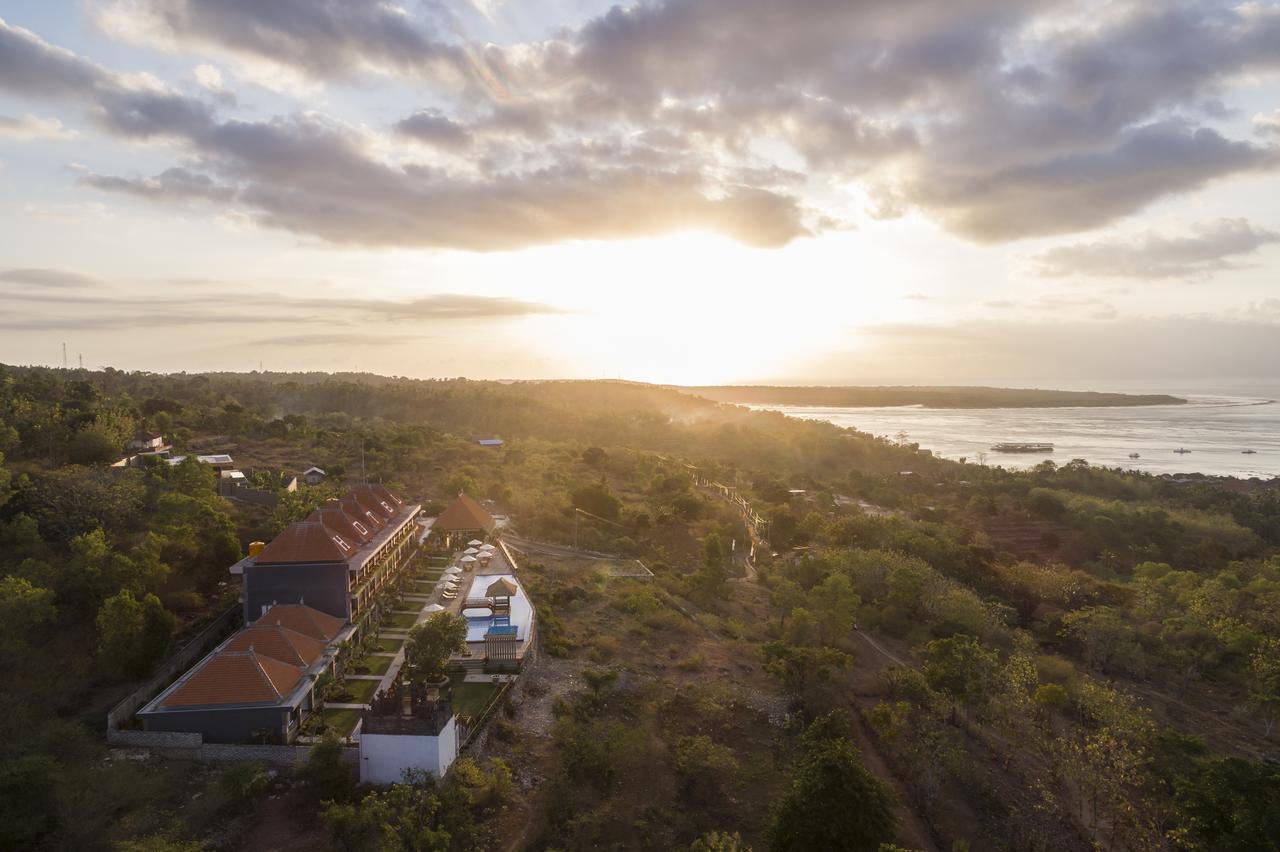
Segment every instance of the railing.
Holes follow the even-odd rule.
[[[111,731],[120,728],[123,723],[131,719],[137,710],[172,682],[180,672],[188,668],[240,625],[243,615],[242,605],[237,603],[221,614],[187,642],[184,646],[163,662],[152,677],[115,706],[107,715],[107,730]]]
[[[505,681],[495,694],[470,724],[466,726],[466,732],[462,741],[459,745],[459,751],[467,748],[492,715],[495,709],[506,695],[511,686],[512,681]]]

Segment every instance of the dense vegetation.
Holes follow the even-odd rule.
[[[368,476],[431,506],[462,490],[495,501],[525,536],[643,559],[655,579],[615,578],[598,566],[540,558],[525,574],[538,606],[544,657],[491,726],[481,752],[445,783],[354,791],[320,749],[300,809],[344,849],[585,848],[878,848],[883,841],[910,847],[1042,849],[1275,849],[1280,817],[1280,491],[1270,484],[1187,483],[1072,464],[1019,473],[942,461],[850,430],[722,405],[668,389],[614,382],[499,383],[314,375],[175,375],[0,368],[0,674],[7,684],[0,775],[0,848],[233,848],[254,833],[266,786],[260,766],[218,770],[110,754],[101,743],[104,713],[181,640],[235,601],[225,572],[247,543],[304,514],[327,490],[284,494],[274,511],[219,499],[211,471],[197,462],[111,469],[136,428],[162,431],[179,450],[228,449],[259,488],[279,488],[279,473],[319,465],[338,481]],[[767,547],[748,528],[738,506],[706,481],[723,484],[762,518]],[[498,451],[474,442],[489,435],[506,439]]]

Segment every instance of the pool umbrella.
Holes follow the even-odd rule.
[[[452,566],[444,572],[447,575],[456,575],[462,573],[462,569],[457,566]]]
[[[472,547],[477,547],[482,545],[482,541],[474,539],[470,541],[469,540],[468,545]]]
[[[470,547],[462,552],[466,555],[474,555],[480,552],[476,547]]]
[[[446,608],[438,604],[433,604],[428,605],[424,610],[429,613],[434,613],[442,611]]]
[[[465,564],[473,563],[477,561],[475,556],[466,555],[462,557],[460,561]]]
[[[479,550],[483,551],[492,552],[495,550],[495,546],[492,544],[484,544],[479,547]]]

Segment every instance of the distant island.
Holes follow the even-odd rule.
[[[1163,394],[1138,394],[989,387],[922,387],[900,386],[868,387],[794,386],[712,386],[690,387],[670,386],[674,389],[719,402],[740,404],[845,407],[874,407],[919,405],[936,408],[970,409],[985,408],[1112,407],[1168,405],[1186,404],[1185,399]]]

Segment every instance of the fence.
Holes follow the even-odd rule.
[[[231,762],[256,761],[279,767],[294,767],[305,764],[309,759],[311,750],[308,746],[205,743],[200,733],[124,730],[108,730],[107,740],[110,745],[145,749],[162,757],[207,762]],[[354,767],[359,764],[359,748],[347,747],[342,750],[343,759]]]
[[[161,665],[153,677],[116,705],[107,715],[108,735],[132,719],[137,710],[175,679],[179,673],[186,670],[240,625],[243,613],[242,607],[237,603],[220,615]]]
[[[467,726],[465,735],[459,746],[459,752],[468,747],[475,737],[484,727],[509,690],[514,681],[505,681],[485,706],[479,715]]]

